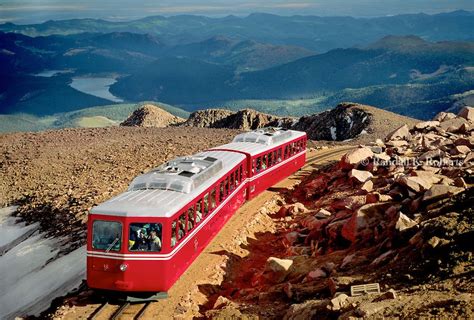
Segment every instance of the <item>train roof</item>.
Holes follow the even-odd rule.
[[[130,185],[128,190],[109,200],[92,208],[91,213],[118,216],[149,217],[170,217],[198,196],[245,159],[245,155],[231,152],[210,150],[188,157],[181,157],[168,162],[161,166],[135,178]]]
[[[253,156],[273,148],[276,146],[304,136],[307,134],[304,132],[271,128],[265,128],[240,134],[235,137],[231,143],[216,147],[210,150],[220,149],[240,151],[247,153]]]

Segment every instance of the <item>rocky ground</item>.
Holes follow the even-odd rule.
[[[238,131],[222,129],[182,128],[145,128],[111,127],[92,129],[68,129],[35,133],[20,133],[0,135],[0,207],[15,204],[19,205],[17,214],[29,222],[40,221],[43,229],[53,236],[66,236],[71,240],[65,250],[73,249],[85,243],[85,225],[88,211],[93,206],[125,190],[133,177],[177,156],[191,154],[207,148],[229,142]]]
[[[472,244],[474,240],[473,210],[474,206],[473,176],[474,154],[474,108],[464,108],[458,117],[452,114],[441,114],[433,121],[419,123],[412,129],[405,125],[389,134],[385,141],[380,140],[349,152],[337,163],[315,171],[293,190],[283,192],[278,205],[260,209],[271,219],[271,232],[256,233],[256,240],[245,245],[250,254],[244,259],[230,259],[226,269],[226,276],[203,313],[208,317],[225,319],[230,317],[247,318],[301,319],[318,318],[394,318],[433,317],[445,319],[474,317],[474,293]],[[381,294],[351,296],[351,286],[378,282]]]
[[[399,126],[383,140],[376,139],[351,151],[335,163],[316,168],[295,185],[275,188],[271,199],[256,206],[254,201],[244,208],[245,216],[234,216],[226,228],[236,223],[241,227],[234,233],[221,232],[223,254],[214,247],[198,264],[195,271],[184,275],[171,291],[171,298],[150,311],[153,318],[164,314],[178,318],[202,317],[219,319],[238,318],[288,319],[364,317],[368,318],[403,317],[474,318],[472,244],[474,240],[473,218],[474,108],[464,108],[459,115],[442,113],[432,121]],[[183,127],[157,128],[120,128],[70,129],[46,132],[0,135],[0,205],[19,204],[19,214],[28,221],[39,221],[52,236],[69,235],[66,251],[84,244],[86,213],[93,205],[125,190],[131,178],[171,158],[228,142],[237,130]],[[91,304],[91,292],[82,291],[79,296],[66,297],[61,308],[48,314],[61,318],[75,318],[80,312],[78,306]],[[351,296],[350,286],[378,282],[381,294]],[[376,113],[371,123],[378,123],[378,137],[387,119],[379,120]],[[201,269],[211,275],[201,283]],[[330,148],[322,154],[337,155]]]

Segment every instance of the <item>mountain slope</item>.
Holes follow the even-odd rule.
[[[234,76],[232,69],[222,66],[188,58],[173,58],[161,58],[130,76],[122,79],[110,87],[112,94],[119,94],[133,99],[146,100],[157,100],[172,104],[179,103],[207,101],[222,98],[228,93],[221,90],[222,86]]]
[[[263,69],[273,66],[285,63],[314,54],[312,51],[299,47],[293,46],[275,45],[249,40],[240,41],[222,36],[216,36],[203,41],[180,45],[166,51],[167,55],[179,56],[183,56],[191,58],[204,60],[210,62],[229,65],[235,67],[237,71],[245,71]]]

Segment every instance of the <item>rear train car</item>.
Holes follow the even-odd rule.
[[[233,142],[192,156],[178,158],[135,178],[130,185],[127,191],[93,208],[89,214],[87,246],[87,283],[90,288],[132,293],[143,293],[166,292],[244,202],[302,167],[305,161],[306,136],[303,132],[267,129],[238,135]]]

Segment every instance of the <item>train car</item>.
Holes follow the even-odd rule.
[[[90,212],[88,222],[87,253],[87,283],[90,288],[126,293],[130,295],[141,293],[162,293],[168,290],[243,203],[276,182],[291,174],[304,164],[305,156],[306,134],[296,131],[274,130],[266,129],[236,136],[232,143],[208,150],[189,157],[179,157],[133,179],[127,191],[93,208]]]
[[[214,148],[212,150],[222,150],[235,152],[239,152],[246,155],[249,174],[247,185],[248,189],[248,194],[247,199],[251,199],[268,188],[296,171],[302,167],[306,161],[306,148],[307,140],[306,133],[302,132],[287,130],[278,130],[271,128],[256,131],[243,133],[236,136],[231,143]]]

